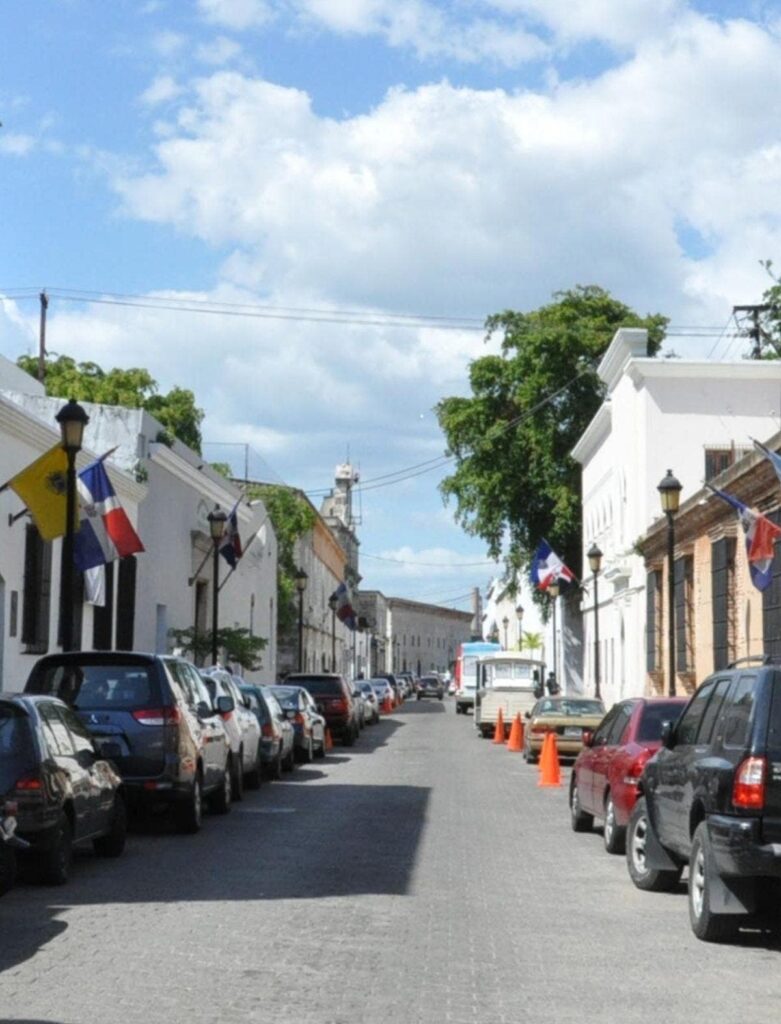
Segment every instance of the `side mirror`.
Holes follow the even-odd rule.
[[[662,722],[660,736],[662,746],[668,749],[672,749],[675,744],[675,740],[674,723],[666,720]]]
[[[235,710],[235,703],[232,697],[228,696],[218,696],[216,703],[216,709],[219,714],[229,714]]]
[[[119,743],[111,741],[106,741],[98,745],[98,754],[100,758],[113,760],[122,757],[122,748]]]
[[[589,748],[593,746],[594,734],[591,730],[585,729],[582,733],[582,742],[584,747],[589,747]]]
[[[530,711],[526,711],[524,717],[528,720],[532,719],[531,718],[531,713]]]

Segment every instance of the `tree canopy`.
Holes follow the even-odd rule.
[[[46,358],[44,384],[48,395],[90,402],[145,409],[160,421],[166,432],[200,453],[201,439],[200,425],[205,415],[196,405],[193,391],[174,386],[167,394],[159,394],[157,383],[147,370],[139,368],[105,370],[93,362],[77,362],[69,356],[57,355]],[[17,360],[17,364],[33,377],[37,377],[38,357],[24,355]]]
[[[444,397],[435,408],[456,468],[440,485],[445,501],[456,500],[456,519],[468,533],[484,539],[490,557],[505,557],[509,577],[526,568],[537,545],[543,537],[577,574],[581,559],[580,468],[569,454],[602,402],[603,388],[595,370],[618,327],[645,327],[648,331],[648,355],[657,354],[668,320],[658,313],[643,318],[598,286],[581,286],[555,294],[551,303],[529,313],[508,310],[487,318],[487,339],[502,334],[501,353],[475,359],[469,370],[471,397]]]

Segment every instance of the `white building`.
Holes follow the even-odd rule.
[[[633,547],[654,520],[662,514],[657,486],[670,468],[683,485],[682,499],[698,490],[706,479],[750,445],[750,437],[765,438],[778,430],[781,419],[781,362],[743,361],[721,363],[647,357],[647,331],[639,329],[619,329],[597,369],[607,391],[604,402],[572,452],[582,469],[584,563],[579,574],[585,586],[583,601],[586,693],[595,693],[593,585],[586,554],[594,541],[604,554],[598,585],[601,693],[607,705],[620,698],[645,692],[645,572],[643,560]]]
[[[550,653],[552,648],[552,625],[543,623],[541,612],[534,601],[530,585],[524,580],[519,580],[515,587],[509,587],[505,579],[497,578],[490,583],[487,591],[483,615],[482,635],[485,640],[495,636],[506,650],[523,650],[528,656],[547,661],[546,652]],[[527,648],[523,636],[540,638],[540,647]],[[518,607],[523,609],[522,617],[518,616]]]
[[[207,516],[217,505],[228,513],[242,496],[240,490],[209,467],[203,458],[178,441],[165,443],[162,425],[144,410],[81,403],[90,418],[84,437],[85,452],[78,458],[80,466],[110,449],[116,449],[106,463],[112,482],[144,545],[145,552],[107,566],[107,604],[100,610],[85,604],[80,627],[83,649],[131,649],[165,653],[174,647],[169,630],[194,627],[203,634],[211,630],[213,551]],[[261,682],[276,679],[276,597],[277,551],[275,534],[262,503],[240,501],[236,513],[245,554],[230,577],[226,560],[219,558],[219,626],[242,627],[268,640],[259,671],[246,674]],[[29,433],[39,446],[28,458],[20,453],[4,480],[58,440],[60,433],[49,428],[64,399],[45,397],[40,385],[6,361],[1,361],[0,378],[2,408],[39,425]],[[52,559],[51,594],[59,594],[58,556]],[[52,622],[46,648],[56,650],[56,633]],[[5,445],[0,464],[4,473],[8,455]],[[19,506],[18,499],[0,496],[8,504]]]

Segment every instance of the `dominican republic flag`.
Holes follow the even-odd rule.
[[[104,465],[104,456],[88,466],[78,474],[77,484],[80,507],[80,528],[74,540],[74,561],[77,569],[84,572],[119,558],[145,551],[143,546],[128,517],[117,498]]]
[[[222,543],[219,549],[220,553],[230,565],[231,569],[235,569],[240,558],[242,557],[243,551],[238,529],[238,523],[237,510],[239,502],[237,501],[233,509],[227,518],[225,532]]]
[[[765,445],[753,439],[753,441],[755,447],[771,464],[781,484],[781,455],[768,449]]]
[[[547,541],[543,540],[538,547],[532,560],[530,573],[531,581],[540,589],[545,590],[553,583],[561,579],[570,582],[575,581],[576,577],[551,548]]]
[[[355,630],[358,624],[357,617],[351,603],[350,594],[346,584],[342,582],[333,594],[337,600],[336,614],[340,621],[346,625],[351,630]]]
[[[705,484],[711,491],[735,510],[745,535],[745,543],[750,575],[753,585],[762,592],[772,582],[772,567],[775,541],[781,534],[781,529],[764,516],[751,510],[737,498],[710,485]]]

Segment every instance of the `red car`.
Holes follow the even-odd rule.
[[[676,721],[688,699],[682,698],[632,698],[613,705],[593,734],[584,733],[584,745],[574,764],[571,776],[569,801],[572,827],[576,832],[590,831],[595,818],[604,819],[604,845],[609,853],[623,854],[625,847],[626,826],[637,797],[637,785],[645,764],[659,748],[662,722]]]

